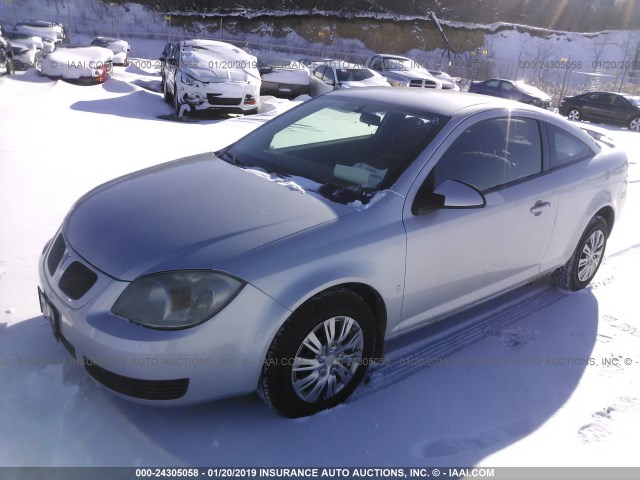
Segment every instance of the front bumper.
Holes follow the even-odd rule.
[[[58,233],[45,249],[39,263],[41,289],[57,315],[57,326],[60,341],[80,365],[95,379],[117,394],[136,401],[165,405],[191,404],[253,392],[257,387],[264,359],[273,337],[291,312],[248,283],[230,304],[210,320],[192,328],[177,330],[155,330],[132,323],[111,313],[111,307],[128,284],[112,278],[95,268],[73,250],[62,234]],[[74,276],[75,285],[69,285],[67,273],[78,262],[95,275],[95,280],[89,286],[81,276]]]
[[[215,110],[233,113],[242,113],[255,111],[259,105],[259,87],[250,83],[234,82],[199,82],[201,86],[196,86],[188,85],[178,80],[176,85],[178,97],[182,103],[189,105],[192,110]],[[251,97],[253,101],[247,102],[247,96]]]

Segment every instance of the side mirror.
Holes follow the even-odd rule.
[[[415,215],[423,215],[437,209],[459,209],[482,208],[486,206],[486,200],[483,194],[476,188],[469,184],[454,180],[446,180],[441,184],[432,192],[418,193],[412,207],[412,213]]]

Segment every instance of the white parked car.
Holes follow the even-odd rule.
[[[46,55],[55,49],[57,45],[63,42],[67,39],[66,30],[62,24],[42,21],[24,21],[17,23],[14,27],[14,31],[27,34],[41,37],[46,43],[43,53]]]
[[[74,80],[87,83],[102,83],[112,74],[112,60],[113,54],[110,50],[101,47],[80,45],[65,45],[58,48],[43,60],[41,73],[46,76],[56,79]]]
[[[176,115],[181,116],[185,108],[189,110],[213,110],[228,113],[255,114],[259,108],[261,80],[256,57],[229,43],[207,40],[187,40],[173,45],[163,64],[163,88],[165,100],[173,102]]]
[[[310,91],[311,96],[318,96],[336,90],[363,87],[388,87],[390,86],[386,79],[378,73],[359,65],[351,64],[344,62],[332,62],[326,65],[320,65],[315,68],[312,73]]]
[[[127,41],[119,39],[107,37],[96,37],[91,43],[91,45],[106,48],[113,52],[113,65],[128,65],[128,55],[131,49],[129,44]]]
[[[442,82],[442,89],[445,89],[459,91],[460,89],[458,82],[459,78],[457,79],[452,77],[447,73],[442,71],[436,70],[427,70],[430,74]]]
[[[7,32],[6,35],[9,39],[11,43],[14,57],[14,65],[17,70],[26,70],[33,67],[40,69],[43,55],[44,46],[44,42],[42,38],[38,36],[16,32]]]

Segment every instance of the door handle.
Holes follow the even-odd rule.
[[[552,203],[548,202],[544,202],[540,200],[539,200],[531,207],[530,212],[536,216],[539,216],[544,210],[550,208]]]

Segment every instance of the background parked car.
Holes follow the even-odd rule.
[[[209,40],[186,40],[174,45],[164,63],[163,72],[163,90],[165,101],[172,100],[176,115],[181,116],[183,105],[188,105],[191,110],[215,110],[227,113],[256,114],[259,104],[261,80],[257,65],[257,58],[228,43]]]
[[[364,66],[377,72],[386,78],[391,85],[395,87],[408,87],[429,88],[442,89],[443,83],[412,59],[396,55],[378,54],[368,58]]]
[[[0,75],[6,74],[13,75],[15,71],[13,61],[13,54],[12,47],[10,41],[6,38],[0,35]]]
[[[488,79],[490,80],[472,82],[469,88],[469,92],[487,95],[513,100],[543,108],[549,108],[551,105],[551,97],[537,88],[520,81],[514,81],[503,79]]]
[[[452,90],[459,91],[460,88],[456,80],[447,73],[442,71],[434,70],[428,70],[429,73],[442,82],[442,89]]]
[[[56,48],[60,44],[64,42],[68,44],[68,39],[65,28],[61,24],[57,24],[49,22],[37,21],[27,21],[16,23],[13,30],[17,32],[41,37],[45,43],[43,53],[45,56]]]
[[[26,70],[32,67],[41,68],[41,63],[43,55],[44,46],[44,42],[42,38],[38,36],[17,32],[7,32],[6,36],[10,39],[13,49],[14,59],[14,63],[16,70]]]
[[[309,94],[311,76],[309,70],[302,64],[296,61],[279,58],[264,58],[262,57],[258,59],[258,68],[262,81],[260,91],[261,94],[287,98],[293,98],[305,94]]]
[[[160,66],[161,82],[164,91],[164,83],[165,79],[164,78],[165,64],[167,59],[172,53],[176,45],[176,44],[171,42],[166,44],[159,58]]]
[[[91,43],[91,45],[106,48],[113,52],[113,59],[112,61],[114,65],[128,65],[128,53],[130,50],[130,46],[127,41],[119,39],[107,37],[96,37]]]
[[[302,64],[308,68],[310,72],[314,70],[317,66],[324,64],[328,64],[334,62],[338,62],[337,60],[325,57],[313,56],[308,56],[302,57],[297,62]]]
[[[35,34],[38,34],[37,31],[45,32],[52,32],[55,34],[55,38],[60,42],[68,42],[68,37],[66,29],[63,24],[53,22],[37,20],[26,20],[15,24],[14,31],[35,30]]]
[[[65,45],[60,46],[43,60],[41,73],[51,78],[58,79],[74,80],[83,83],[101,83],[107,80],[112,72],[112,58],[113,54],[110,50],[101,47],[85,45]]]
[[[571,120],[589,120],[611,124],[624,126],[634,131],[640,131],[640,97],[631,95],[607,92],[589,92],[582,94],[563,98],[560,105],[559,110],[560,114],[566,116]]]
[[[315,68],[312,74],[310,92],[313,97],[320,95],[336,90],[361,87],[390,87],[388,81],[380,74],[362,66],[343,62],[332,63],[325,65],[320,65]]]

